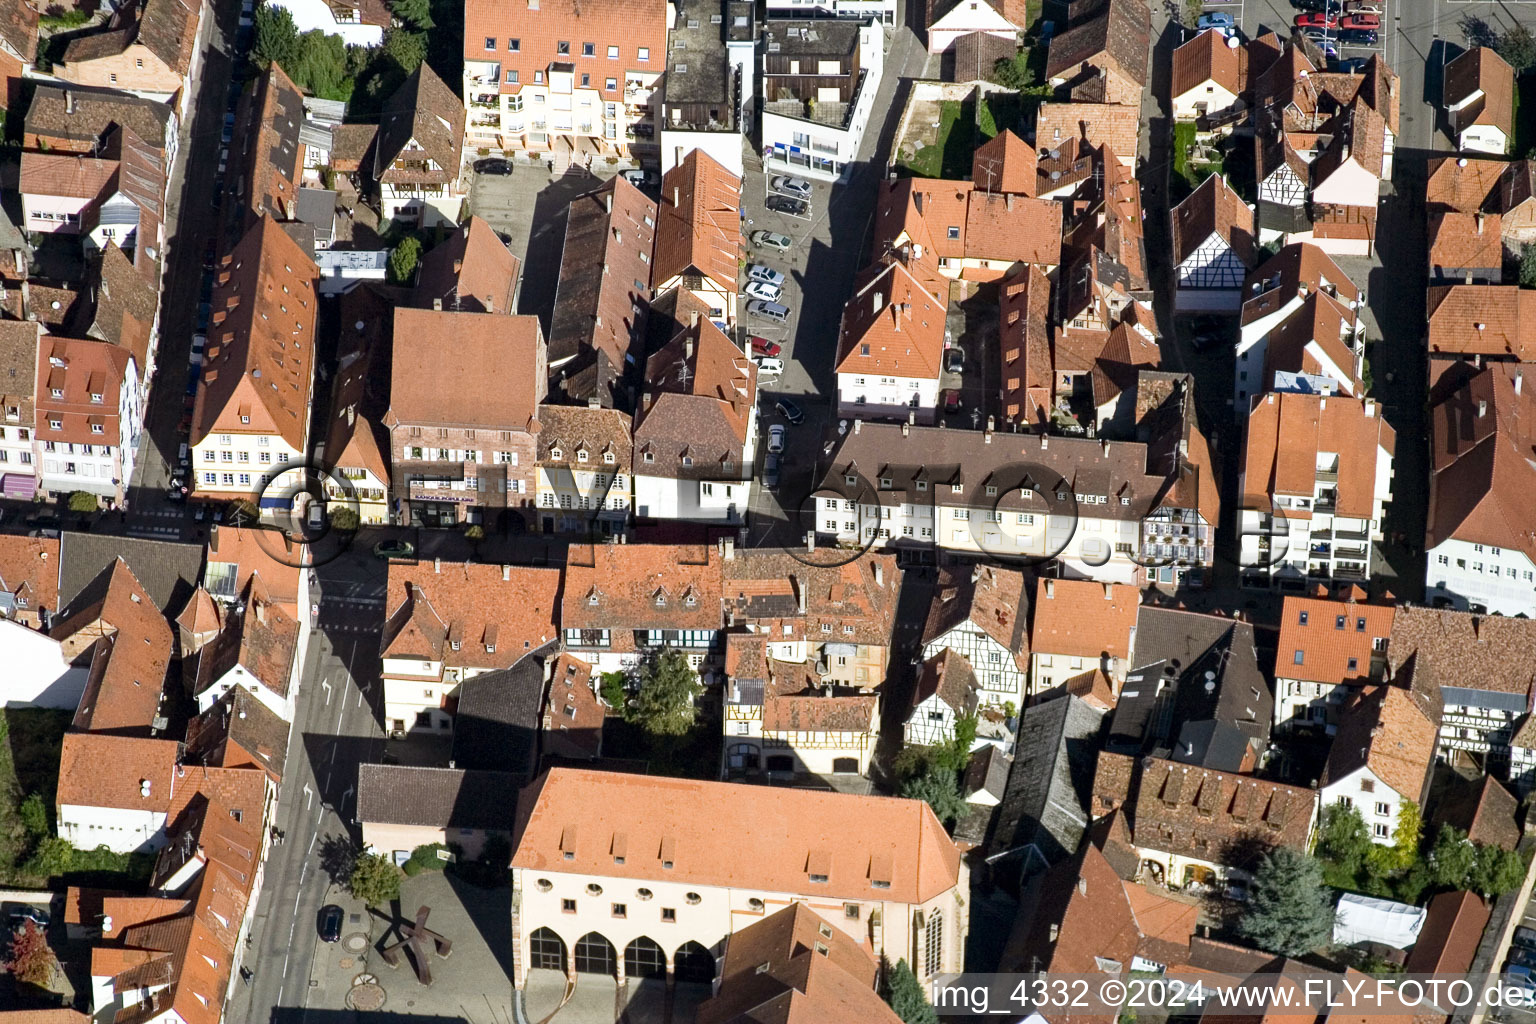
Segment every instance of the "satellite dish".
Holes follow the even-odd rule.
[[[1226,36],[1226,44],[1229,49],[1235,50],[1241,47],[1241,41],[1235,36]]]
[[[1062,175],[1062,172],[1058,170],[1053,170],[1050,174],[1051,180],[1055,181],[1060,179]]]

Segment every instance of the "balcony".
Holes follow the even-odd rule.
[[[1337,482],[1338,478],[1338,473],[1337,469],[1317,469],[1315,472],[1315,479],[1319,482],[1332,484]]]
[[[1363,544],[1357,545],[1353,544],[1346,546],[1341,544],[1334,550],[1334,558],[1359,559],[1367,558],[1369,551],[1368,546]]]
[[[1365,541],[1369,540],[1369,534],[1365,531],[1354,531],[1338,529],[1332,532],[1335,538],[1341,541]]]
[[[1334,567],[1333,574],[1336,579],[1364,581],[1368,578],[1366,568],[1361,565],[1349,563],[1342,563]]]

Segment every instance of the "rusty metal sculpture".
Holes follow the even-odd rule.
[[[446,959],[452,951],[452,942],[439,933],[427,927],[426,923],[431,911],[431,907],[423,905],[418,908],[414,923],[400,923],[398,927],[400,938],[381,949],[381,956],[391,968],[398,968],[402,950],[409,951],[411,964],[421,984],[430,986],[432,982],[431,965],[431,954],[424,948],[426,940],[430,939],[438,956]]]

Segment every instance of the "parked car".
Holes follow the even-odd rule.
[[[793,244],[791,239],[784,234],[763,230],[753,232],[749,239],[754,247],[787,250],[791,248]]]
[[[1515,945],[1530,949],[1536,949],[1536,929],[1525,926],[1520,926],[1515,929],[1512,940]]]
[[[758,264],[753,264],[748,267],[748,276],[749,280],[782,287],[785,282],[785,276],[783,272]]]
[[[328,943],[338,942],[341,937],[341,930],[344,914],[342,908],[334,904],[328,904],[321,908],[318,919],[318,932],[321,940]]]
[[[787,426],[776,423],[769,426],[769,435],[768,452],[773,455],[784,452]]]
[[[1230,30],[1236,27],[1235,20],[1232,14],[1228,12],[1208,12],[1200,15],[1197,21],[1197,30],[1202,31],[1213,29]]]
[[[749,347],[753,353],[766,356],[779,356],[782,350],[782,344],[757,336],[749,336]]]
[[[1336,40],[1334,35],[1327,30],[1321,29],[1307,29],[1302,32],[1303,37],[1320,51],[1324,57],[1333,58],[1338,57],[1338,51],[1335,44]]]
[[[772,195],[767,198],[765,205],[771,211],[792,216],[804,216],[808,208],[806,203],[802,200],[797,199],[782,195]]]
[[[783,324],[787,322],[790,312],[788,307],[777,303],[760,299],[753,299],[747,303],[747,312],[749,316],[764,319]]]
[[[642,187],[659,185],[660,177],[657,171],[648,169],[627,169],[620,175],[627,181],[638,188]]]
[[[1342,30],[1352,30],[1356,29],[1371,30],[1379,30],[1381,24],[1379,15],[1363,13],[1353,13],[1345,16],[1341,19],[1339,25]]]
[[[373,553],[376,558],[385,559],[405,559],[414,556],[414,546],[407,541],[399,540],[387,540],[376,543],[373,548]]]
[[[964,368],[964,351],[957,347],[952,347],[945,350],[944,355],[944,369],[950,373],[962,373]]]
[[[233,113],[225,113],[221,130],[221,142],[227,144],[232,141],[236,118]]]
[[[494,175],[510,175],[514,173],[514,167],[511,161],[503,158],[487,158],[476,161],[473,166],[476,173]]]
[[[1507,963],[1521,966],[1536,973],[1536,950],[1515,946],[1510,948]]]
[[[1338,25],[1338,16],[1332,12],[1326,13],[1318,11],[1299,15],[1293,20],[1297,28],[1315,28],[1336,29]]]
[[[785,397],[776,401],[775,406],[776,411],[781,415],[792,425],[798,425],[804,422],[804,412],[793,402]]]
[[[808,201],[812,198],[812,185],[804,179],[788,176],[776,176],[771,179],[770,184],[773,190],[785,195]]]
[[[1337,14],[1340,10],[1340,0],[1291,0],[1293,6],[1300,10],[1317,11],[1331,11]]]
[[[1338,35],[1339,42],[1344,45],[1359,46],[1375,46],[1378,42],[1378,32],[1373,29],[1341,29]]]
[[[752,298],[764,300],[770,302],[775,302],[782,296],[782,288],[778,285],[760,281],[750,281],[744,290],[746,295]]]
[[[763,473],[763,484],[770,489],[777,487],[779,482],[780,455],[770,453],[764,458]]]
[[[1356,14],[1365,13],[1379,15],[1384,14],[1381,5],[1373,0],[1346,0],[1344,7],[1346,13]]]
[[[784,365],[782,360],[776,357],[760,356],[754,356],[754,362],[758,365],[760,375],[778,376],[783,373]]]

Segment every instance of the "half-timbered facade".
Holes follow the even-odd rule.
[[[1183,310],[1235,310],[1240,306],[1243,280],[1254,264],[1253,213],[1221,175],[1212,175],[1192,194],[1176,207],[1172,213],[1174,258],[1177,285],[1176,308]]]

